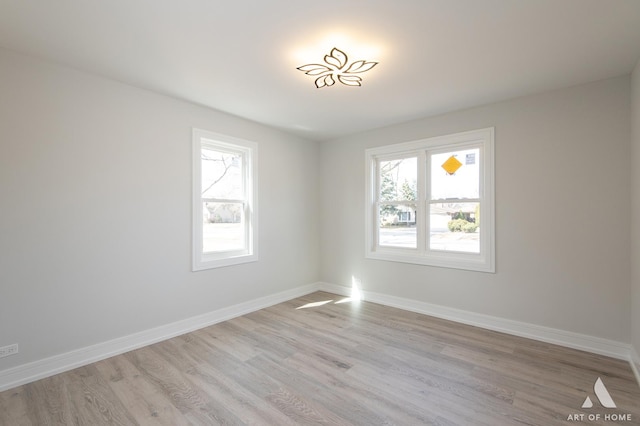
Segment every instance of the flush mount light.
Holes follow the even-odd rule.
[[[308,75],[317,76],[315,83],[317,88],[334,85],[336,80],[345,85],[350,86],[361,86],[362,77],[353,74],[363,73],[373,68],[379,62],[368,62],[364,60],[359,60],[349,64],[347,55],[342,51],[334,47],[329,54],[324,57],[325,64],[308,64],[296,68]]]

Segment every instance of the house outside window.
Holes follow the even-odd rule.
[[[374,259],[491,272],[495,272],[494,245],[494,169],[493,160],[494,128],[479,130],[369,149],[365,152],[367,169],[366,184],[366,257]]]
[[[244,263],[257,260],[256,231],[257,233],[256,191],[255,184],[257,176],[257,144],[223,135],[193,128],[193,271]]]

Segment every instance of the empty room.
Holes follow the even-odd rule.
[[[421,425],[640,425],[640,0],[328,0],[321,2],[283,0],[222,2],[215,0],[1,0],[0,5],[0,425]]]

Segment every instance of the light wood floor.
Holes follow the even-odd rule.
[[[449,425],[497,425],[640,424],[640,390],[626,362],[459,324],[370,303],[341,302],[342,296],[318,292],[154,345],[0,393],[0,425],[202,425],[225,424],[287,425],[300,424],[369,425],[389,424],[406,425],[426,424]],[[600,376],[618,408],[604,409],[594,393],[594,383]],[[605,421],[605,416],[631,416],[631,421]],[[587,395],[595,403],[592,409],[580,408]],[[566,420],[575,414],[584,414],[583,422]],[[600,415],[600,421],[588,421],[589,415]],[[310,303],[325,301],[329,303],[303,307]]]

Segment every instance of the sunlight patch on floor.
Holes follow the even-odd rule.
[[[332,300],[327,300],[323,301],[308,303],[304,305],[297,308],[296,309],[296,310],[310,308],[321,306],[330,303],[334,301]]]
[[[301,306],[297,307],[296,310],[303,309],[313,308],[322,306],[333,302],[335,304],[342,304],[351,302],[355,305],[359,305],[359,303],[363,298],[362,289],[361,291],[362,284],[360,279],[352,275],[352,282],[350,295],[334,302],[334,299],[315,302],[311,302]]]

